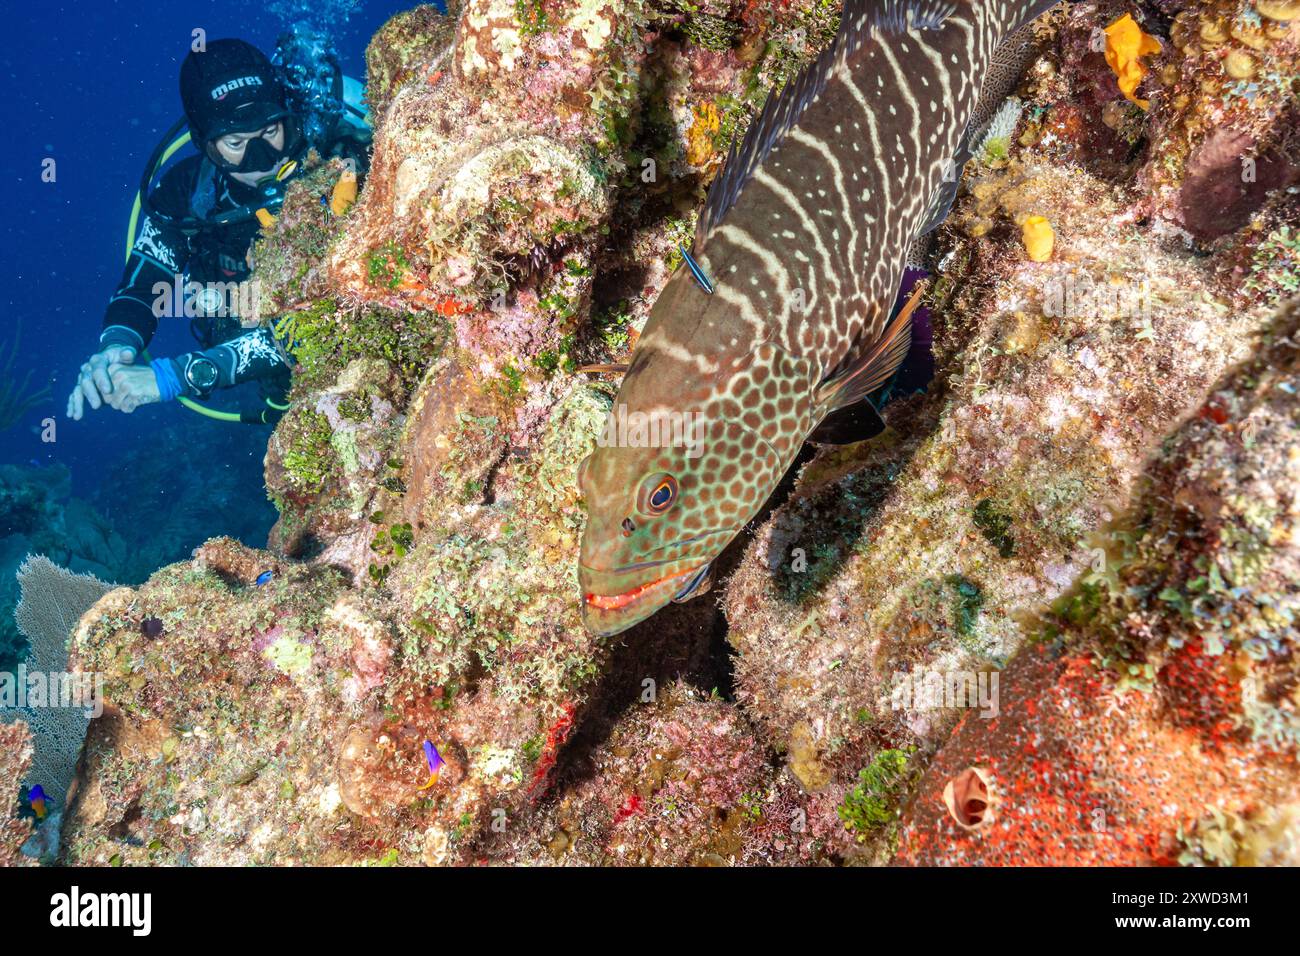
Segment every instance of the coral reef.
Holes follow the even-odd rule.
[[[797,859],[798,820],[785,814],[787,808],[761,745],[736,709],[681,682],[656,690],[652,682],[610,736],[586,758],[584,774],[519,836],[507,835],[487,844],[494,857],[512,861],[535,860],[573,865],[724,865]]]
[[[1111,544],[1102,529],[1133,500],[1149,456],[1169,432],[1204,405],[1211,382],[1250,351],[1270,312],[1226,282],[1231,245],[1206,258],[1154,224],[1141,227],[1149,200],[1134,164],[1087,163],[1088,134],[1070,128],[1055,111],[1123,101],[1108,65],[1070,54],[1071,44],[1119,15],[1118,5],[1079,4],[1056,16],[1054,32],[1021,91],[1027,109],[1005,155],[984,153],[967,171],[961,196],[934,250],[937,377],[926,397],[896,401],[886,415],[892,431],[868,446],[825,454],[806,464],[790,499],[757,534],[725,595],[731,641],[737,649],[738,698],[809,791],[844,793],[882,751],[914,747],[921,765],[944,742],[961,709],[899,705],[898,691],[938,676],[974,681],[1005,666],[1028,637],[1025,621],[1069,589]],[[1040,264],[1021,242],[1021,227],[1034,215],[1049,221],[1056,249]],[[1188,101],[1180,106],[1189,118],[1206,103]],[[1133,123],[1147,115],[1130,103]]]
[[[1300,404],[1294,384],[1300,371],[1300,301],[1292,300],[1279,315],[1264,351],[1213,388],[1209,403],[1168,441],[1150,472],[1150,486],[1130,511],[1106,529],[1118,553],[1058,603],[1035,641],[1002,674],[1002,711],[994,727],[969,714],[930,764],[906,818],[900,858],[914,863],[1295,864],[1296,747],[1300,742],[1295,655],[1300,568],[1295,532],[1300,510]],[[981,767],[1000,806],[998,825],[960,828],[936,795],[964,767]]]
[[[83,621],[73,638],[72,657],[79,669],[103,673],[108,706],[104,716],[92,723],[83,758],[82,781],[65,828],[65,857],[88,863],[205,862],[284,862],[329,858],[302,855],[336,823],[340,802],[332,771],[337,755],[321,740],[297,740],[293,729],[309,725],[321,735],[349,719],[344,687],[359,694],[373,661],[364,612],[342,604],[332,617],[328,613],[339,599],[341,576],[336,572],[286,566],[227,539],[216,539],[197,550],[194,561],[163,568],[142,588],[111,591]],[[163,623],[162,635],[153,637],[141,622],[155,617]],[[291,821],[331,820],[319,833]],[[271,581],[256,584],[269,569]]]
[[[21,848],[32,835],[32,822],[17,814],[18,802],[17,782],[26,778],[31,763],[32,753],[31,737],[27,725],[20,721],[9,723],[0,722],[0,781],[6,782],[3,788],[3,803],[0,807],[0,866],[30,865],[33,861],[21,853]]]
[[[690,233],[705,190],[771,85],[793,76],[834,34],[839,4],[802,0],[765,5],[738,0],[464,0],[446,17],[424,5],[388,21],[366,56],[376,144],[369,174],[352,208],[330,207],[343,164],[312,159],[254,251],[264,313],[291,342],[298,362],[290,410],[275,430],[264,467],[279,519],[266,551],[223,538],[100,600],[74,629],[72,664],[104,675],[108,709],[91,726],[64,831],[63,860],[80,864],[763,864],[991,862],[1270,863],[1295,859],[1295,769],[1295,308],[1276,309],[1296,288],[1295,59],[1298,27],[1263,0],[1162,0],[1157,7],[1093,0],[1056,9],[1026,37],[1029,62],[1014,99],[989,114],[950,218],[920,256],[929,273],[935,376],[924,394],[897,387],[877,440],[839,448],[808,448],[767,511],[719,562],[715,595],[669,608],[608,644],[579,623],[574,559],[584,516],[574,471],[598,437],[615,393],[605,369],[626,360]],[[1132,14],[1128,53],[1107,50],[1106,27]],[[6,506],[18,514],[49,507],[30,492]],[[431,783],[425,740],[445,761]]]
[[[84,498],[75,493],[72,470],[63,464],[0,465],[0,608],[11,609],[18,603],[17,569],[28,554],[42,554],[67,570],[125,584],[141,583],[160,566],[189,557],[194,548],[212,535],[223,532],[252,544],[263,544],[276,515],[272,505],[261,500],[262,462],[250,453],[256,446],[255,434],[195,416],[180,426],[154,430],[151,442],[97,460],[94,490]],[[10,612],[0,614],[0,670],[12,670],[28,650]],[[223,461],[223,467],[213,468],[213,460]]]
[[[1211,249],[1222,243],[1252,248],[1284,222],[1293,222],[1298,208],[1293,186],[1300,184],[1300,106],[1294,81],[1300,70],[1300,40],[1284,4],[1210,2],[1187,3],[1174,18],[1160,66],[1161,95],[1156,103],[1147,133],[1152,143],[1138,178],[1149,193],[1148,207],[1155,216],[1183,230]],[[1248,266],[1235,263],[1239,276]]]

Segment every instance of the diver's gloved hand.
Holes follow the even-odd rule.
[[[109,345],[89,359],[81,368],[77,384],[69,398],[66,416],[75,420],[81,420],[86,402],[93,409],[97,409],[108,402],[114,388],[109,367],[114,365],[125,366],[134,364],[137,351],[128,345]]]
[[[129,414],[142,405],[160,402],[162,398],[156,374],[151,366],[136,366],[129,364],[116,363],[109,366],[108,372],[113,390],[104,396],[105,402],[117,410]]]

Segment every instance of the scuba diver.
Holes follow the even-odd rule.
[[[98,350],[83,366],[67,407],[68,417],[80,421],[87,403],[93,410],[105,405],[129,414],[142,405],[176,399],[212,417],[273,426],[286,409],[293,361],[289,345],[266,327],[244,328],[237,312],[252,272],[252,242],[281,206],[287,184],[312,148],[323,158],[342,157],[359,179],[368,161],[370,130],[346,114],[349,110],[364,120],[364,112],[345,101],[343,75],[328,38],[301,25],[280,38],[274,62],[249,43],[235,39],[217,40],[187,55],[180,70],[180,92],[185,114],[154,152],[143,178],[139,200],[143,218],[130,249],[122,278],[106,309]],[[150,358],[147,349],[162,316],[169,313],[171,294],[159,295],[161,288],[197,290],[183,308],[200,348],[177,357]],[[213,412],[200,403],[216,390],[256,381],[263,399],[259,408],[238,414]],[[154,175],[184,139],[184,129],[199,153],[174,164],[150,191]]]

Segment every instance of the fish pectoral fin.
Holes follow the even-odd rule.
[[[868,399],[832,412],[808,436],[807,441],[817,444],[836,445],[846,445],[871,439],[885,431],[887,426],[873,404]]]
[[[931,197],[924,220],[916,232],[915,238],[919,238],[928,234],[937,228],[948,216],[954,203],[960,186],[963,169],[971,157],[972,126],[968,125],[953,159]]]
[[[842,363],[838,372],[819,386],[817,398],[820,407],[828,409],[827,416],[837,410],[858,404],[889,381],[907,356],[912,344],[912,318],[928,283],[922,281],[917,283],[906,303],[889,322],[879,336],[857,355],[851,355]]]
[[[923,237],[938,228],[947,218],[955,201],[958,192],[964,160],[959,166],[956,159],[951,171],[952,179],[941,181],[933,196],[924,221],[916,233],[916,238]]]

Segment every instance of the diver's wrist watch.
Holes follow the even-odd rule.
[[[203,356],[196,356],[190,355],[187,360],[184,371],[184,378],[189,387],[201,398],[206,398],[217,384],[219,377],[219,370],[213,361]]]

